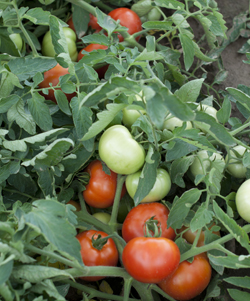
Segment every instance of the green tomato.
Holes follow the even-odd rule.
[[[170,191],[171,185],[171,180],[169,175],[167,171],[161,168],[157,169],[157,175],[155,183],[153,187],[149,193],[141,202],[142,203],[146,203],[158,201],[162,200],[168,193]],[[136,172],[136,173],[128,175],[126,179],[126,186],[128,194],[133,198],[136,192],[139,183],[139,179],[141,174],[141,171]]]
[[[158,8],[154,7],[153,7],[147,15],[147,20],[150,21],[156,21],[160,20],[161,16],[161,13]]]
[[[23,41],[20,34],[16,33],[11,34],[9,36],[10,38],[13,42],[18,50],[21,51],[23,46]]]
[[[103,212],[97,212],[92,215],[92,216],[99,220],[100,221],[106,224],[108,224],[110,220],[111,216],[109,213]]]
[[[236,158],[236,156],[234,151],[236,151],[240,158],[242,159],[242,158],[244,154],[247,150],[244,146],[240,145],[236,145],[238,146],[233,147],[229,152],[232,157],[235,157],[235,158],[228,159],[229,156],[227,155],[225,159],[226,162],[229,163],[227,167],[227,170],[233,177],[242,179],[246,177],[246,173],[247,169],[243,164],[241,160]]]
[[[198,175],[206,175],[206,173],[210,171],[212,161],[219,160],[223,162],[224,162],[224,160],[222,156],[218,153],[214,153],[210,156],[209,156],[207,151],[206,150],[202,150],[197,152],[197,155],[194,160],[189,169],[191,173],[194,178]]]
[[[122,112],[123,112],[122,122],[126,127],[131,128],[131,127],[136,120],[142,115],[140,114],[144,114],[147,112],[144,110],[139,110],[124,108]],[[136,99],[136,101],[142,101],[142,97],[138,96],[140,95],[135,95]],[[138,93],[141,95],[142,95],[142,92]]]
[[[168,115],[163,124],[163,130],[166,129],[172,131],[177,127],[181,127],[182,126],[184,122],[180,119],[170,114],[171,115]],[[186,129],[191,129],[192,127],[192,123],[189,121],[187,121],[186,124]]]
[[[235,198],[237,210],[239,214],[243,219],[249,223],[250,223],[250,179],[244,181],[241,185],[237,191],[236,196],[236,200]]]
[[[198,105],[197,110],[202,111],[213,117],[217,122],[217,111],[214,107],[204,104],[199,104],[199,107]],[[209,125],[203,122],[195,121],[196,127],[200,129],[200,130],[206,134],[210,127]]]
[[[143,147],[134,139],[129,131],[125,126],[120,125],[116,125],[107,129],[102,135],[99,142],[99,155],[102,161],[113,171],[119,174],[125,174],[125,175],[133,173],[139,170],[143,166],[145,159],[145,151]]]
[[[76,44],[76,35],[74,31],[70,28],[66,27],[63,27],[64,34],[67,42],[69,54],[72,60],[73,61],[77,61],[78,54]],[[42,53],[44,56],[53,57],[56,55],[52,41],[50,31],[48,31],[44,36],[42,43]]]

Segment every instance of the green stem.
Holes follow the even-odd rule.
[[[117,175],[117,184],[115,196],[113,205],[112,209],[111,218],[109,222],[109,226],[110,226],[113,232],[117,230],[117,218],[119,207],[120,200],[121,198],[121,194],[124,182],[125,182],[126,176],[122,175]]]
[[[132,284],[133,280],[133,277],[129,277],[131,278],[125,279],[124,284],[124,292],[123,301],[129,301],[129,297]]]
[[[101,1],[97,1],[99,2],[95,2],[95,5],[105,11],[110,12],[115,8],[113,8],[111,7]]]
[[[30,245],[26,245],[26,248],[31,251],[35,253],[49,257],[55,259],[55,260],[60,262],[66,265],[66,266],[75,267],[78,271],[81,267],[79,263],[76,263],[65,258],[52,252],[46,251],[29,244]]]
[[[11,5],[13,5],[17,15],[19,28],[20,28],[24,35],[29,45],[30,46],[34,57],[39,57],[39,54],[38,54],[35,46],[29,35],[26,30],[22,23],[22,19],[19,16],[18,8],[16,4],[16,1],[15,1],[11,3],[13,4]]]
[[[250,122],[246,122],[248,123],[244,124],[238,128],[230,132],[231,135],[234,136],[238,134],[240,132],[246,128],[250,126]]]
[[[75,282],[71,280],[65,280],[61,281],[67,284],[70,284],[70,286],[86,293],[90,295],[94,298],[95,297],[102,299],[109,300],[122,301],[124,300],[122,296],[118,296],[109,294],[99,291],[95,290],[95,289],[85,285]],[[130,298],[129,297],[128,301],[138,301],[138,299]]]
[[[190,258],[201,253],[203,253],[214,249],[219,250],[221,250],[221,245],[233,239],[234,238],[233,234],[230,234],[229,232],[229,234],[223,237],[218,239],[215,241],[201,247],[193,248],[186,252],[181,255],[181,259],[180,262],[181,262]],[[247,225],[242,228],[246,233],[249,233],[250,231],[250,225]]]

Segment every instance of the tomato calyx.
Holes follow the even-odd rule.
[[[113,235],[109,235],[105,237],[102,237],[101,234],[97,234],[97,238],[96,236],[96,232],[92,237],[91,241],[92,243],[93,248],[94,248],[100,251],[101,249],[102,251],[102,249],[106,243],[107,243],[108,239],[113,237]]]
[[[156,216],[152,216],[152,217],[148,219],[145,223],[144,228],[144,236],[147,237],[152,237],[157,238],[162,236],[162,230],[160,224],[158,220],[154,219],[155,217]]]
[[[89,183],[90,177],[89,173],[87,172],[82,172],[78,174],[77,177],[79,181],[85,185],[87,185]]]

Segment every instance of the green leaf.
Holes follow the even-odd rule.
[[[12,275],[13,279],[17,280],[20,279],[25,279],[25,281],[30,281],[28,282],[35,283],[40,282],[43,280],[51,278],[58,276],[66,276],[70,278],[72,278],[70,274],[64,270],[51,267],[36,265],[22,265],[14,267]]]
[[[227,268],[234,269],[250,268],[250,258],[246,257],[242,258],[241,259],[242,255],[238,256],[239,255],[229,254],[226,256],[215,256],[209,253],[208,258],[209,256],[209,259],[214,265],[219,266],[223,266]]]
[[[166,160],[167,162],[179,159],[182,161],[182,157],[185,161],[187,158],[183,158],[183,157],[193,152],[193,151],[197,150],[198,147],[192,144],[177,138],[175,139],[174,140],[174,146],[167,150],[166,156]],[[194,160],[192,159],[191,159],[192,162]],[[190,160],[190,158],[188,159]]]
[[[70,112],[69,102],[65,94],[62,90],[58,90],[58,89],[54,91],[54,94],[58,105],[62,112],[63,112],[67,115],[71,116],[71,110]]]
[[[168,8],[168,9],[183,10],[185,9],[185,5],[182,3],[176,0],[156,0],[154,1],[157,6]]]
[[[195,215],[191,221],[190,226],[191,231],[194,232],[208,224],[212,221],[214,215],[212,211],[208,210],[207,205],[204,203],[202,203],[199,207],[195,214]]]
[[[42,191],[45,198],[55,196],[55,183],[54,172],[48,167],[39,165],[37,169],[36,167],[36,171],[38,175],[38,182],[37,182]]]
[[[11,60],[8,64],[9,67],[12,73],[13,73],[18,77],[20,81],[23,81],[30,78],[36,76],[37,72],[41,72],[42,73],[53,68],[57,63],[55,59],[54,58],[42,57],[33,58],[31,57],[27,57],[23,58],[18,58]]]
[[[0,285],[4,284],[9,278],[12,272],[14,261],[15,256],[12,254],[7,258],[2,261],[1,260],[0,267]]]
[[[143,168],[139,179],[139,183],[135,194],[134,197],[134,202],[136,207],[139,204],[143,198],[147,196],[153,187],[155,183],[157,174],[157,170],[159,163],[160,159],[160,155],[159,152],[155,151],[152,145],[151,144],[146,157],[146,163],[145,163]]]
[[[187,216],[191,208],[200,198],[202,192],[197,188],[193,188],[183,193],[181,197],[176,199],[175,200],[171,209],[170,212],[168,219],[168,227],[172,227],[175,229],[180,229],[182,225],[184,220]]]
[[[220,110],[219,109],[216,115],[219,122],[223,124],[227,123],[231,115],[231,102],[229,98],[229,97],[225,96],[227,97],[225,97]]]
[[[210,127],[208,131],[208,132],[216,138],[217,138],[217,140],[226,145],[231,146],[235,145],[236,144],[233,137],[230,134],[226,129],[226,128],[217,122],[216,121],[213,117],[206,113],[201,111],[197,111],[196,114],[195,121],[197,121],[205,123],[211,126]]]
[[[148,52],[147,49],[145,49],[135,58],[134,62],[143,61],[158,60],[162,60],[163,58],[162,54],[160,52],[152,51]]]
[[[8,71],[2,73],[2,74],[0,86],[0,97],[7,97],[10,95],[14,88],[16,86],[20,88],[23,88],[22,84],[21,86],[17,77],[17,76],[10,72],[6,72]]]
[[[85,134],[87,134],[92,124],[92,117],[93,113],[92,113],[91,109],[85,106],[80,107],[80,103],[78,99],[79,98],[73,98],[70,103],[72,110],[73,119],[77,135],[79,140],[83,138]],[[92,151],[94,147],[94,139],[90,139],[86,141],[83,141],[83,145],[85,146],[88,151]]]
[[[79,39],[85,35],[87,31],[90,18],[89,12],[79,6],[73,4],[72,7],[73,15],[72,13],[73,22],[77,36]]]
[[[173,29],[174,27],[172,26],[172,22],[168,21],[147,21],[146,23],[145,21],[142,25],[143,28],[148,29],[164,30],[169,31]]]
[[[93,35],[88,35],[82,38],[82,41],[87,44],[90,43],[95,44],[99,44],[108,46],[110,43],[110,39],[106,36],[102,34],[91,34]]]
[[[187,104],[183,102],[178,98],[174,95],[167,95],[169,94],[167,89],[163,88],[162,87],[161,92],[165,95],[164,98],[164,102],[166,106],[172,115],[175,116],[184,121],[189,121],[194,119],[195,118],[195,114],[194,113]]]
[[[249,239],[247,234],[236,222],[236,221],[229,217],[218,205],[214,200],[213,202],[213,207],[215,214],[216,217],[223,225],[229,232],[231,234],[232,234],[235,239],[245,248],[249,251],[250,249],[249,243]]]
[[[175,92],[174,95],[178,97],[181,101],[186,103],[189,102],[196,102],[197,99],[200,93],[200,92],[204,79],[198,79],[190,81],[189,82],[180,87],[180,89]]]
[[[120,112],[128,105],[124,104],[117,104],[111,103],[106,105],[107,110],[104,110],[98,113],[97,114],[98,121],[92,124],[87,133],[83,136],[82,140],[84,141],[89,139],[92,138],[97,135],[109,125],[109,123],[113,121],[113,120],[119,112]]]
[[[249,111],[250,111],[250,96],[238,89],[234,88],[229,87],[231,88],[226,88],[226,91],[238,101],[242,105]]]
[[[27,112],[26,111],[24,107],[24,103],[22,99],[19,99],[18,102],[17,102],[8,110],[7,115],[8,120],[10,123],[15,121],[17,124],[27,132],[32,135],[34,135],[36,132],[36,124],[32,116],[32,115]]]
[[[246,277],[234,277],[224,278],[223,280],[228,283],[234,285],[238,286],[243,288],[250,289],[250,277],[248,276],[244,276]]]
[[[2,53],[6,53],[10,55],[18,57],[19,56],[20,56],[17,49],[16,48],[13,42],[10,38],[9,36],[10,34],[7,30],[6,28],[1,27],[0,32],[0,42],[1,40],[0,47],[0,52]]]
[[[14,95],[7,96],[9,97],[4,97],[0,99],[0,113],[6,113],[12,106],[18,102],[19,98],[19,97],[20,96],[12,94]]]
[[[10,175],[18,172],[20,168],[20,162],[18,161],[11,161],[6,164],[2,165],[0,169],[0,183],[4,182]]]
[[[29,20],[33,23],[37,25],[49,25],[49,19],[50,15],[51,15],[49,11],[45,11],[41,8],[40,7],[36,7],[36,8],[31,9],[27,11],[25,15],[22,17]]]
[[[32,98],[28,99],[28,105],[30,112],[36,123],[41,129],[45,131],[49,131],[52,127],[52,119],[50,114],[49,107],[44,103],[44,99],[41,95],[36,92],[35,91]]]
[[[229,295],[236,301],[249,300],[250,298],[250,293],[242,291],[235,289],[228,289]]]
[[[75,214],[70,210],[66,210],[66,206],[53,199],[46,200],[42,199],[32,202],[32,211],[22,214],[23,221],[41,233],[48,242],[55,246],[57,250],[63,254],[67,254],[71,256],[76,259],[80,263],[82,263],[80,252],[80,245],[76,238],[75,239],[76,231],[74,225],[69,222],[69,220],[76,220]],[[39,277],[38,273],[36,271],[37,277]]]
[[[101,27],[107,31],[108,35],[109,37],[113,31],[117,28],[117,26],[115,22],[111,17],[106,15],[98,8],[96,8],[96,14],[98,22],[97,22]]]
[[[182,179],[184,174],[186,173],[189,167],[192,163],[194,159],[193,157],[182,157],[172,162],[170,170],[170,175],[171,181],[180,187],[184,188],[185,187],[185,183],[183,179]]]
[[[188,71],[192,65],[193,64],[195,52],[193,43],[192,39],[185,34],[179,34],[180,41],[183,49],[184,60],[185,68]]]
[[[62,159],[65,153],[69,148],[74,146],[74,142],[71,139],[67,138],[61,138],[53,142],[49,145],[42,151],[31,159],[23,162],[22,165],[27,166],[33,166],[37,163],[42,164],[49,167],[57,165]]]

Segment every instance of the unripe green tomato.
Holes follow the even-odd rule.
[[[141,113],[144,114],[146,113],[146,111],[142,109],[143,110],[139,110],[139,111],[134,109],[130,109],[124,108],[122,112],[123,112],[123,116],[122,121],[125,126],[129,128],[131,128],[131,127],[136,120],[141,116]],[[142,97],[141,97],[138,95],[136,95],[136,101],[142,101]],[[139,94],[142,95],[142,92]]]
[[[197,151],[197,155],[194,160],[190,167],[190,171],[194,178],[198,175],[204,175],[209,171],[210,171],[211,166],[211,162],[215,160],[220,160],[224,161],[223,157],[218,153],[214,153],[209,157],[208,153],[206,150],[202,150],[198,152]],[[201,163],[202,161],[202,165]]]
[[[153,7],[147,15],[147,20],[150,21],[156,21],[160,20],[161,16],[161,12],[155,7]]]
[[[170,191],[171,185],[171,180],[169,175],[167,171],[161,168],[157,169],[157,174],[156,181],[153,187],[149,193],[141,202],[142,203],[146,203],[158,201],[162,200],[168,193]],[[133,198],[136,192],[139,183],[139,179],[141,174],[141,171],[136,172],[136,173],[128,175],[126,179],[126,185],[127,191],[131,197],[132,198]]]
[[[182,126],[184,122],[180,119],[170,114],[165,120],[163,124],[163,130],[166,129],[172,131],[177,127],[181,127]],[[186,124],[186,129],[191,129],[192,127],[192,123],[189,121],[187,121]]]
[[[217,118],[217,111],[214,107],[204,104],[198,104],[200,105],[196,108],[200,111],[203,111],[209,115],[213,117],[218,121]],[[198,128],[206,134],[209,129],[211,127],[207,124],[203,122],[199,122],[197,121],[195,122],[197,127]]]
[[[107,129],[102,135],[99,142],[99,155],[101,159],[110,169],[118,174],[122,174],[127,175],[135,172],[139,170],[143,166],[145,159],[145,151],[143,147],[134,139],[129,131],[125,126],[120,125],[116,125]]]
[[[239,160],[235,158],[231,158],[227,167],[227,170],[233,177],[238,178],[242,178],[240,179],[246,178],[246,174],[247,168],[243,165],[242,161]],[[245,147],[241,145],[237,145],[230,150],[230,155],[234,157],[236,157],[235,153],[232,151],[234,150],[239,154],[241,159],[246,151],[246,149]],[[228,154],[225,159],[226,162],[228,162]]]
[[[236,196],[236,200],[235,198],[237,210],[239,214],[243,219],[249,223],[250,223],[250,179],[244,181],[241,185],[237,191]]]
[[[19,51],[21,51],[23,46],[23,41],[20,34],[16,33],[11,34],[9,36],[10,38],[13,42]]]
[[[64,34],[67,42],[69,54],[72,60],[73,61],[77,61],[78,54],[76,44],[76,38],[77,38],[75,33],[72,29],[67,27],[63,27]],[[42,43],[42,53],[44,56],[53,57],[56,55],[52,41],[50,31],[48,31],[44,36]]]
[[[103,212],[97,212],[92,215],[92,216],[99,220],[100,221],[106,224],[108,224],[110,220],[111,216],[109,213]]]

